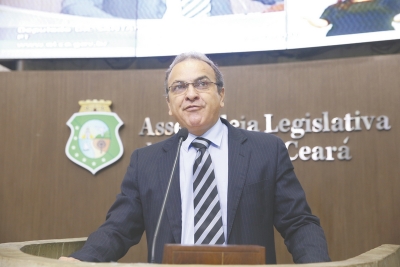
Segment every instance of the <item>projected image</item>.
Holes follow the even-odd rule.
[[[115,17],[129,19],[160,19],[172,16],[179,16],[191,18],[196,17],[214,16],[221,15],[232,14],[230,3],[230,0],[194,0],[196,1],[188,0],[183,1],[169,0],[168,1],[162,0],[64,0],[62,4],[62,13],[84,16],[101,17]]]
[[[284,0],[63,0],[61,12],[70,15],[105,18],[120,18],[137,20],[137,40],[136,53],[137,57],[172,55],[191,50],[196,50],[205,53],[218,53],[286,49],[286,21]],[[185,38],[179,37],[185,32]]]
[[[400,0],[17,0],[0,0],[0,59],[48,58],[90,58],[168,56],[194,50],[205,53],[221,53],[276,50],[396,39],[400,39]]]
[[[327,32],[327,36],[331,36],[349,34],[394,30],[392,23],[395,22],[400,22],[400,1],[396,0],[348,0],[344,1],[338,0],[338,2],[327,7],[319,19],[310,19],[309,22],[316,27],[325,27],[332,23],[331,29]]]
[[[299,47],[336,44],[391,39],[399,38],[400,22],[400,0],[304,0],[301,4],[292,0],[289,0],[288,25],[288,47]],[[336,36],[339,38],[323,38]]]
[[[206,53],[221,53],[286,49],[286,18],[283,0],[193,0],[167,0],[165,5],[158,6],[163,14],[162,19],[158,20],[137,19],[138,35],[136,51],[138,57],[151,56],[172,55],[187,51],[194,50]],[[201,10],[206,13],[199,12],[197,8]]]
[[[136,22],[132,20],[97,18],[92,18],[60,14],[62,2],[56,0],[36,1],[28,0],[15,1],[7,0],[0,0],[0,58],[12,59],[37,58],[76,58],[99,57],[132,57],[136,56],[135,52],[136,32]]]
[[[154,19],[177,18],[181,17],[192,18],[227,15],[242,13],[267,12],[284,11],[284,0],[63,0],[61,13],[83,16],[110,18],[115,17],[129,19]]]
[[[33,0],[0,0],[0,43],[4,49],[0,50],[0,58],[66,58],[97,57],[135,57],[173,55],[186,51],[195,50],[205,53],[221,53],[286,49],[286,17],[284,0]]]

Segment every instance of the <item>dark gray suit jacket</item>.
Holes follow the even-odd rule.
[[[284,143],[274,135],[237,129],[231,126],[227,121],[222,119],[228,128],[228,136],[229,164],[228,169],[227,244],[252,244],[266,247],[266,262],[272,264],[276,262],[273,225],[279,231],[285,240],[288,249],[296,263],[329,261],[326,240],[318,218],[312,215],[303,190],[295,174]],[[86,261],[115,261],[124,255],[132,245],[137,245],[145,229],[150,253],[154,232],[177,149],[178,139],[176,135],[164,141],[138,150],[132,154],[130,164],[121,186],[121,192],[110,209],[105,223],[95,232],[90,235],[83,249],[70,256]],[[164,243],[181,243],[181,201],[179,177],[179,171],[176,171],[174,176],[166,209],[160,229],[156,247],[156,262],[161,262]]]

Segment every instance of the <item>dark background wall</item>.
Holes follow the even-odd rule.
[[[106,212],[117,194],[132,151],[148,142],[157,142],[167,137],[138,136],[146,116],[150,117],[152,124],[171,121],[163,96],[163,81],[165,68],[171,61],[170,57],[161,58],[100,60],[70,60],[24,61],[25,70],[30,71],[0,73],[0,137],[2,141],[0,159],[0,243],[6,242],[87,236],[103,222]],[[362,116],[374,116],[387,115],[391,130],[378,130],[374,124],[369,131],[361,124],[362,131],[342,132],[308,133],[298,141],[299,146],[342,146],[346,137],[352,160],[340,162],[335,155],[335,161],[303,161],[298,159],[293,162],[297,175],[305,190],[312,210],[320,219],[326,234],[332,260],[341,260],[355,256],[384,243],[400,244],[400,216],[398,191],[400,187],[399,134],[400,68],[400,55],[394,50],[396,46],[384,47],[382,42],[379,47],[391,55],[377,55],[375,50],[369,54],[361,51],[370,45],[359,46],[351,56],[352,46],[338,48],[335,55],[330,56],[330,48],[284,52],[215,55],[211,56],[221,67],[226,79],[226,106],[223,111],[231,119],[258,120],[260,130],[266,130],[264,114],[273,114],[273,127],[282,119],[302,118],[309,112],[311,119],[322,117],[322,112],[328,112],[331,119],[359,111]],[[94,176],[68,159],[64,151],[70,132],[65,122],[79,109],[78,100],[105,99],[113,101],[112,110],[117,113],[124,123],[120,133],[125,152],[121,159]],[[146,261],[146,248],[143,242],[125,257],[124,261]],[[292,262],[278,233],[276,242],[279,263]],[[288,132],[276,134],[286,142],[293,140]],[[297,151],[292,146],[289,150],[292,157]],[[76,66],[85,62],[93,67]],[[67,70],[74,69],[106,69],[102,70]],[[306,56],[308,51],[313,51],[313,56]],[[57,71],[42,71],[47,69],[60,69]],[[337,56],[342,50],[345,56]]]

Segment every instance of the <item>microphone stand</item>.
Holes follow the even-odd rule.
[[[151,252],[151,259],[150,263],[155,263],[155,250],[156,238],[157,238],[160,225],[163,215],[166,203],[166,201],[168,197],[170,189],[170,187],[175,169],[178,157],[179,157],[181,145],[184,139],[185,141],[187,137],[187,129],[185,129],[186,131],[186,136],[182,135],[181,135],[179,139],[178,148],[174,162],[171,174],[169,180],[165,196],[162,205],[159,218],[156,227],[153,239],[152,247]]]

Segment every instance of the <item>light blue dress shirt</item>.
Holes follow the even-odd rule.
[[[194,244],[194,215],[193,192],[193,166],[197,151],[191,144],[192,142],[197,136],[193,135],[189,133],[188,137],[182,144],[180,155],[180,184],[182,212],[182,227],[181,244],[189,245]],[[213,162],[221,210],[224,234],[226,241],[227,235],[227,202],[228,180],[228,128],[219,119],[218,122],[201,136],[213,142],[210,144],[209,151]]]

